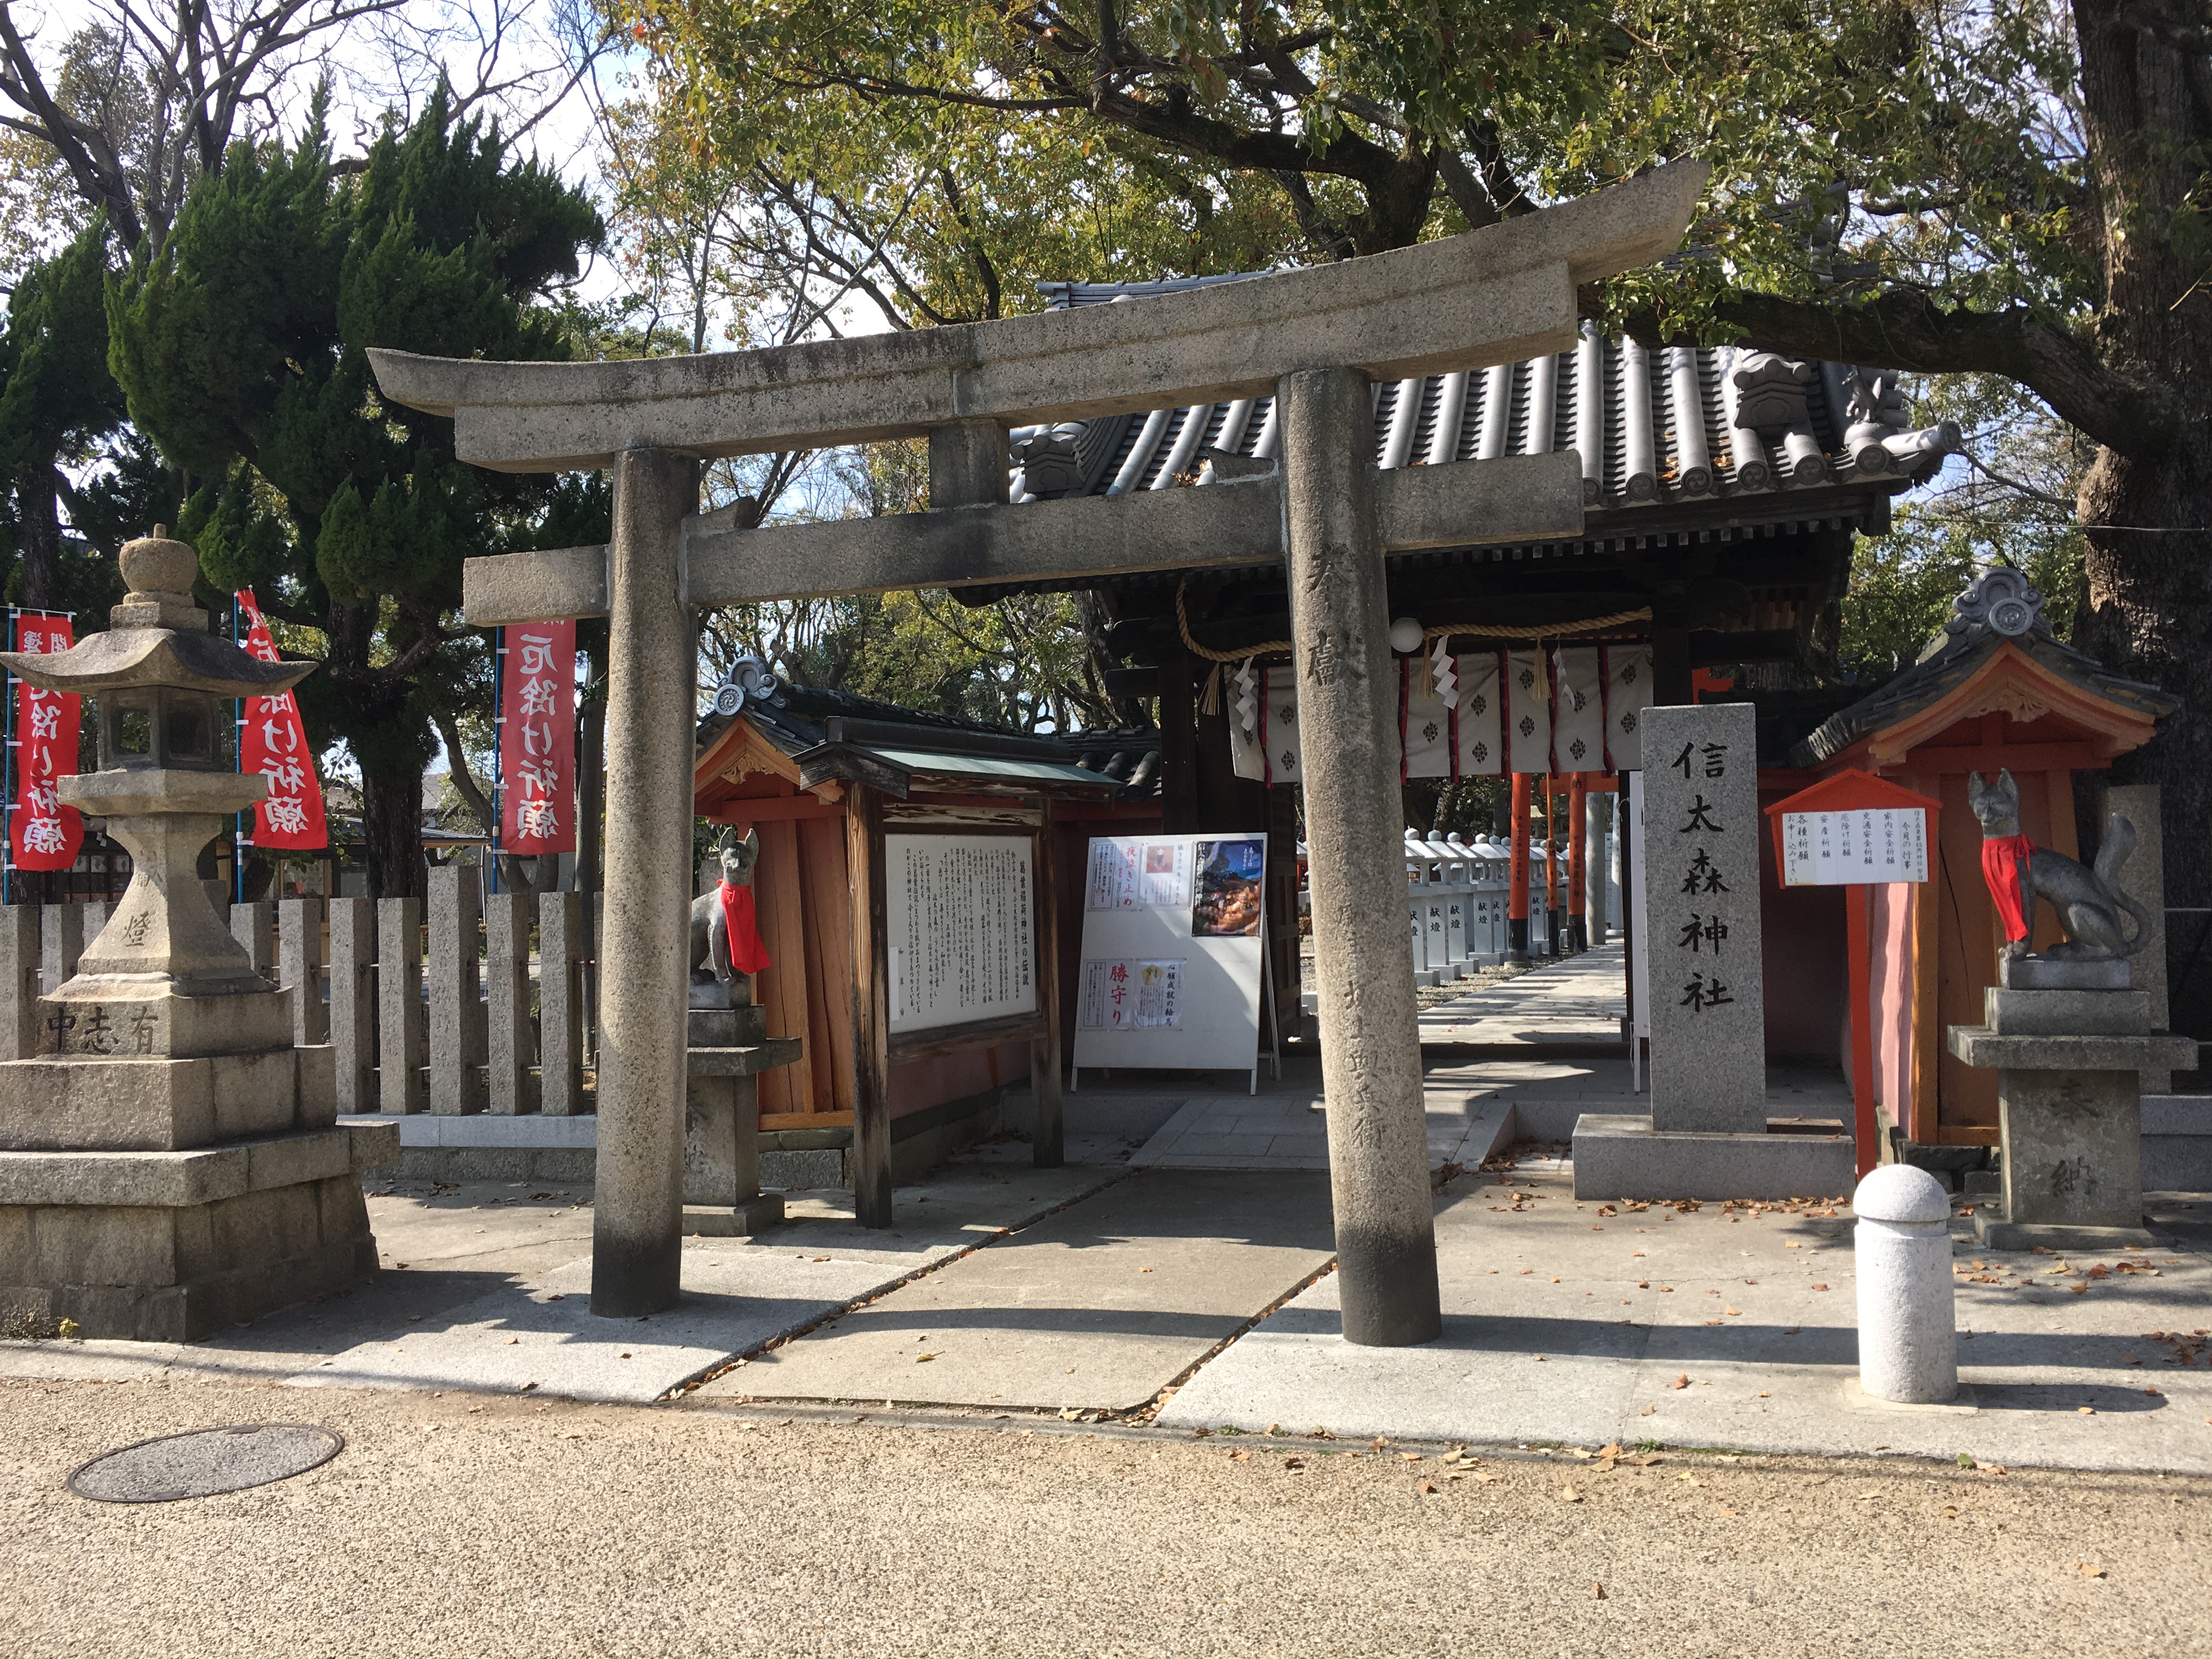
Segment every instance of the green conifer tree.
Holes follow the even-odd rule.
[[[386,130],[356,175],[335,173],[319,110],[294,148],[233,150],[221,172],[197,184],[162,247],[108,283],[110,362],[136,423],[201,484],[181,516],[211,582],[222,588],[253,586],[265,612],[320,635],[324,668],[300,688],[312,738],[343,738],[362,774],[371,891],[386,897],[421,892],[422,774],[436,750],[434,717],[460,697],[489,696],[483,638],[453,623],[465,558],[535,544],[550,512],[565,532],[606,528],[603,485],[485,473],[455,461],[451,422],[380,402],[364,353],[372,345],[445,356],[543,359],[568,356],[562,312],[546,302],[605,232],[590,203],[535,161],[514,161],[495,127],[454,118],[442,88],[410,127]],[[575,525],[580,495],[597,524]]]

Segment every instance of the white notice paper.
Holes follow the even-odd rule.
[[[1186,837],[1171,840],[1146,842],[1143,848],[1140,896],[1137,902],[1150,908],[1188,909],[1191,904],[1192,843]]]
[[[1139,843],[1135,839],[1101,838],[1091,840],[1085,905],[1086,910],[1116,910],[1136,903]]]
[[[1176,1029],[1181,1027],[1184,960],[1086,960],[1082,963],[1078,1027],[1094,1030]]]
[[[1924,808],[1890,808],[1784,814],[1784,885],[1817,885],[1925,882],[1929,878]]]
[[[890,835],[884,837],[890,967],[890,1030],[895,1033],[928,1030],[1033,1012],[1037,1008],[1031,843],[1025,836]]]

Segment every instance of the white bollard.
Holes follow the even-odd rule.
[[[1860,1377],[1863,1391],[1874,1397],[1904,1403],[1942,1403],[1954,1399],[1959,1389],[1948,1194],[1935,1176],[1913,1166],[1891,1164],[1874,1170],[1860,1182],[1854,1195]]]

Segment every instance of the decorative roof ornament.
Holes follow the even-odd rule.
[[[1771,352],[1755,350],[1740,353],[1731,375],[1737,395],[1736,424],[1771,438],[1808,423],[1808,386],[1815,376],[1812,365]]]
[[[2045,595],[2031,586],[2022,573],[2007,566],[1996,566],[1983,572],[1954,602],[1954,617],[1946,623],[1946,632],[1957,635],[1978,623],[2005,638],[2020,638],[2033,631],[2048,633],[2048,624],[2042,614]]]
[[[712,706],[714,713],[726,717],[737,715],[750,703],[775,702],[782,689],[781,682],[759,657],[748,654],[738,657],[731,665],[714,693]]]

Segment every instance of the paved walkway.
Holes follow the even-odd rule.
[[[1856,1284],[1849,1210],[1826,1206],[1650,1206],[1575,1202],[1565,1161],[1535,1158],[1504,1176],[1463,1177],[1442,1195],[1437,1224],[1446,1327],[1442,1340],[1415,1349],[1353,1348],[1340,1339],[1334,1275],[1315,1284],[1204,1368],[1159,1415],[1164,1425],[1323,1428],[1343,1437],[1382,1433],[1475,1442],[1657,1443],[1783,1451],[1912,1453],[2007,1463],[2212,1472],[2212,1206],[2170,1204],[2161,1212],[2173,1244],[2122,1258],[1980,1252],[1960,1221],[1957,1271],[1963,1396],[1953,1406],[1905,1408],[1867,1399],[1856,1387]]]
[[[1506,1048],[1542,1046],[1619,1048],[1622,1045],[1621,1022],[1626,1012],[1624,944],[1619,939],[1577,954],[1542,963],[1522,974],[1462,997],[1435,1003],[1423,1009],[1419,1021],[1423,1044],[1450,1043]]]
[[[712,1382],[701,1395],[1127,1411],[1143,1407],[1258,1314],[1324,1268],[1334,1255],[1328,1181],[1310,1173],[1149,1170],[863,1305]]]

